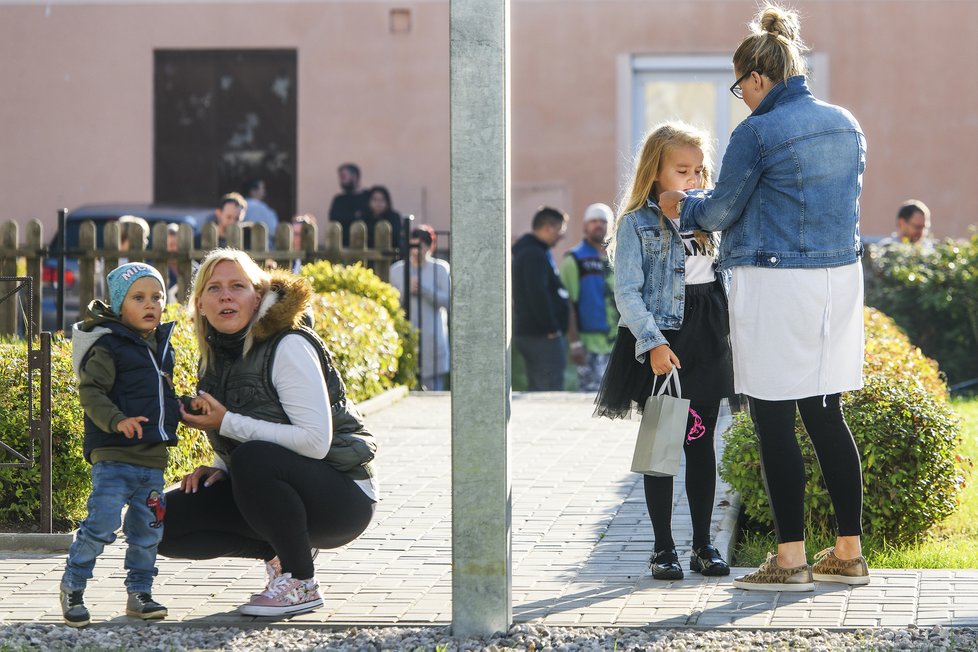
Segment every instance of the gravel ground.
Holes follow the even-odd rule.
[[[0,651],[39,650],[130,650],[171,652],[190,650],[346,650],[360,652],[379,652],[383,650],[401,650],[435,652],[520,650],[560,652],[663,650],[807,650],[828,652],[838,650],[975,650],[978,646],[978,629],[945,627],[840,631],[818,629],[772,630],[701,630],[685,629],[565,628],[529,624],[513,626],[508,632],[481,639],[459,639],[451,637],[448,628],[356,628],[334,631],[318,628],[280,626],[263,628],[204,628],[160,624],[135,626],[95,626],[79,630],[53,625],[16,624],[0,627]]]

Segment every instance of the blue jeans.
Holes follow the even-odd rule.
[[[162,537],[165,509],[163,470],[113,461],[101,461],[92,466],[92,490],[87,503],[88,515],[82,523],[70,548],[61,586],[69,590],[84,590],[88,580],[92,577],[96,559],[106,546],[116,541],[116,531],[122,523],[128,546],[125,559],[127,572],[126,586],[129,593],[151,592],[152,582],[158,571],[155,565],[158,545]],[[123,525],[121,512],[125,505],[129,505]]]

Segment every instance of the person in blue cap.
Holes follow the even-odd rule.
[[[128,546],[125,558],[128,616],[144,619],[166,618],[168,609],[151,598],[158,544],[162,537],[165,509],[164,472],[168,459],[168,447],[177,444],[176,430],[180,419],[179,402],[172,384],[175,357],[169,343],[174,322],[160,323],[167,292],[162,276],[154,267],[143,263],[125,263],[108,274],[109,305],[98,299],[89,303],[87,319],[72,326],[72,363],[79,380],[79,398],[84,411],[84,456],[91,468],[92,489],[87,504],[88,514],[80,526],[70,548],[60,588],[60,601],[66,625],[83,628],[91,619],[82,597],[99,553],[115,540],[123,506],[129,505],[122,525]]]

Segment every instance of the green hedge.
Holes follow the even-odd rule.
[[[400,310],[396,291],[368,270],[319,263],[305,268],[321,294],[313,300],[315,328],[329,346],[352,399],[362,401],[402,382],[409,385],[416,375],[415,336]],[[89,466],[82,457],[83,429],[82,410],[78,400],[77,381],[71,366],[71,342],[55,335],[52,350],[53,507],[57,530],[72,529],[84,516],[90,485]],[[26,343],[20,340],[0,341],[0,427],[0,440],[18,451],[29,451],[26,394]],[[0,468],[0,523],[15,524],[19,529],[39,523],[39,464],[27,469]],[[193,393],[198,352],[189,314],[178,306],[168,306],[163,319],[177,322],[171,342],[177,354],[174,380],[178,393]],[[167,484],[173,483],[201,463],[209,463],[213,457],[205,436],[180,424],[178,432],[179,446],[172,448],[166,475]],[[13,461],[6,455],[0,454],[1,461]]]
[[[345,292],[362,300],[358,305],[371,314],[376,314],[376,308],[367,307],[367,301],[374,302],[388,315],[399,338],[399,346],[393,359],[382,360],[378,366],[370,371],[371,376],[366,382],[370,385],[387,389],[401,384],[412,389],[416,383],[418,366],[417,355],[418,333],[406,318],[401,305],[399,292],[391,285],[383,281],[371,270],[364,267],[359,263],[349,266],[333,264],[328,261],[320,261],[302,266],[300,273],[310,280],[313,290],[324,295],[335,292]],[[363,333],[364,342],[370,343],[369,333]],[[386,336],[385,332],[378,332],[382,341]],[[333,353],[339,354],[340,349],[336,348]],[[358,353],[354,349],[353,357]]]
[[[871,247],[867,263],[866,304],[877,308],[894,319],[907,333],[911,341],[927,355],[937,360],[951,384],[978,378],[978,232],[965,242],[951,241],[940,242],[932,249],[900,243]]]
[[[865,309],[866,322],[865,388],[843,395],[844,410],[862,459],[864,495],[864,532],[896,543],[914,540],[955,511],[964,479],[961,460],[957,459],[959,432],[957,418],[947,402],[947,392],[935,362],[922,355],[888,317],[871,308]],[[759,453],[753,425],[746,413],[740,413],[725,436],[726,446],[720,465],[720,475],[740,494],[746,516],[763,526],[774,525],[761,475]],[[796,417],[796,430],[807,469],[806,514],[811,526],[834,532],[834,515],[815,455],[800,419]]]

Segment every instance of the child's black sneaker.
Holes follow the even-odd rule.
[[[82,627],[87,626],[90,622],[90,614],[83,601],[84,590],[70,590],[62,586],[60,590],[60,602],[65,623],[71,627]]]
[[[126,608],[126,614],[132,617],[144,619],[160,619],[165,618],[168,614],[167,608],[154,600],[150,593],[142,592],[129,593]]]
[[[679,580],[683,579],[684,575],[676,550],[672,549],[664,550],[654,554],[649,561],[649,566],[652,571],[653,577],[658,580]]]

